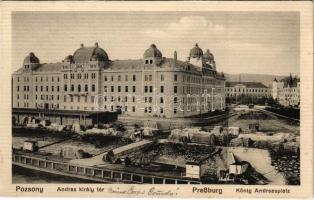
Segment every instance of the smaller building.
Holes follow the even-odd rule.
[[[205,167],[203,163],[201,162],[186,162],[186,177],[200,179],[205,173]]]
[[[281,105],[285,107],[295,107],[299,108],[300,106],[300,80],[297,76],[293,77],[290,73],[290,76],[284,78],[279,81],[275,78],[272,85],[272,98],[278,102]]]
[[[264,100],[271,97],[271,89],[264,85],[263,83],[259,82],[226,82],[225,90],[226,98],[227,102],[232,103],[239,103],[244,104],[255,103],[259,103],[261,99],[265,99]]]
[[[25,151],[32,151],[30,152],[38,151],[39,147],[38,145],[38,141],[32,140],[26,140],[25,142],[24,140],[23,149]]]

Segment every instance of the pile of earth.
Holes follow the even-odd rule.
[[[134,152],[129,154],[128,156],[131,160],[135,161],[136,160],[141,160],[145,163],[149,163],[161,157],[163,157],[173,161],[176,160],[181,160],[185,162],[195,162],[205,158],[215,151],[215,147],[195,145],[187,145],[179,143],[155,143],[140,151]]]

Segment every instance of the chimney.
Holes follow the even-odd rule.
[[[82,49],[84,46],[84,44],[82,42],[80,46],[81,46]]]
[[[178,52],[174,51],[174,66],[176,66],[177,60],[177,53]]]
[[[95,42],[95,47],[98,47],[98,42]]]

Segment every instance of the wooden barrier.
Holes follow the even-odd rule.
[[[34,157],[24,155],[12,154],[12,164],[27,168],[61,175],[74,177],[86,179],[94,181],[104,182],[109,183],[116,182],[127,183],[150,184],[201,184],[201,181],[198,180],[180,179],[172,177],[165,177],[150,175],[113,170],[91,167],[81,166],[77,165],[73,165],[66,163],[56,161],[48,160],[42,158]]]

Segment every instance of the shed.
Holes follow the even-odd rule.
[[[30,140],[26,140],[25,142],[24,140],[23,149],[24,150],[34,152],[34,151],[38,151],[39,147],[38,145],[38,141]]]

